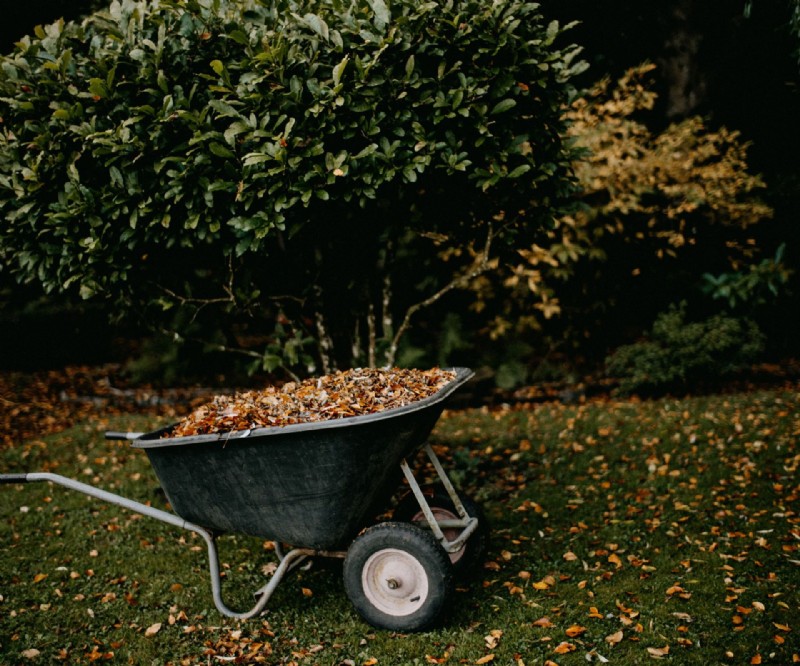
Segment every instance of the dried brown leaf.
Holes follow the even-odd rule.
[[[579,625],[573,625],[567,628],[565,632],[568,637],[573,638],[581,635],[586,632],[587,628]]]
[[[162,623],[154,623],[148,627],[145,631],[145,636],[152,636],[156,634],[160,631],[162,627]]]
[[[669,654],[670,650],[669,645],[667,645],[662,648],[656,648],[648,647],[647,651],[650,656],[654,658],[660,659],[665,657]]]
[[[300,382],[290,382],[279,388],[272,386],[263,390],[215,396],[212,401],[199,407],[167,433],[165,437],[178,437],[237,431],[321,421],[374,413],[407,405],[433,395],[455,378],[454,372],[436,368],[428,370],[365,368],[338,372]]]

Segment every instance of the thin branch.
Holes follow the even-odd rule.
[[[420,310],[433,304],[453,289],[464,287],[472,280],[490,269],[490,255],[491,247],[494,237],[494,232],[491,222],[488,226],[487,235],[480,258],[469,271],[454,278],[439,290],[424,300],[412,305],[407,309],[404,317],[391,342],[385,357],[387,367],[394,364],[399,342],[410,326],[412,317]]]
[[[326,330],[322,313],[317,309],[314,314],[316,327],[320,357],[323,374],[329,374],[332,367],[332,359],[331,355],[333,348],[333,343]]]
[[[384,275],[382,294],[382,334],[384,339],[388,338],[392,335],[393,329],[393,320],[390,308],[391,302],[391,277],[388,271]]]
[[[198,305],[198,310],[209,305],[220,303],[228,303],[235,302],[235,299],[230,295],[225,297],[209,298],[195,298],[182,296],[170,289],[160,284],[155,284],[156,287],[181,305]],[[227,291],[227,287],[225,287],[226,293]]]
[[[163,334],[175,338],[203,345],[214,351],[230,354],[234,354],[263,361],[263,354],[252,350],[235,347],[230,347],[221,343],[212,342],[196,337],[186,337],[175,331],[160,327],[158,330]],[[282,364],[281,368],[293,381],[300,382],[299,376],[286,366]]]
[[[263,355],[255,351],[241,348],[229,347],[221,343],[211,342],[205,339],[192,336],[191,337],[185,336],[178,332],[164,327],[159,327],[157,330],[161,333],[176,340],[180,340],[197,343],[207,347],[215,351],[244,355],[253,358],[261,359]]]
[[[368,367],[372,368],[376,367],[376,331],[374,307],[372,303],[369,304],[367,319],[368,335]]]
[[[233,259],[230,254],[227,259],[228,269],[228,277],[227,284],[222,286],[223,291],[227,294],[225,297],[209,298],[195,298],[183,296],[168,288],[155,282],[155,287],[163,292],[179,304],[183,306],[190,305],[195,306],[195,310],[191,318],[190,323],[195,321],[201,310],[210,305],[219,304],[230,304],[237,305],[237,300],[234,293],[234,276]]]

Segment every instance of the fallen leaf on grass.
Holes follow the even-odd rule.
[[[650,656],[654,658],[660,659],[667,656],[670,650],[668,645],[662,648],[656,648],[648,647],[647,651]]]
[[[487,649],[493,649],[497,647],[504,631],[495,629],[490,631],[489,635],[485,636],[484,638]]]
[[[554,652],[558,654],[566,654],[574,651],[577,649],[575,645],[567,642],[563,642],[554,648]]]
[[[93,645],[92,650],[84,655],[87,660],[92,663],[100,660],[107,661],[111,661],[114,657],[114,653],[110,651],[104,652],[99,649],[97,645]]]
[[[21,654],[24,658],[29,659],[33,659],[37,658],[40,654],[40,650],[33,648],[24,650]]]
[[[612,645],[616,645],[622,641],[624,637],[624,634],[622,630],[620,630],[610,635],[605,637],[605,641]]]
[[[666,594],[670,597],[676,596],[682,599],[687,600],[691,598],[692,594],[677,584],[667,589]]]
[[[495,656],[494,654],[488,654],[483,657],[479,658],[475,663],[480,665],[481,664],[485,664],[490,662],[494,660]]]
[[[162,627],[162,623],[154,623],[145,630],[145,636],[152,636],[158,633]]]
[[[581,635],[586,632],[586,627],[578,625],[573,625],[565,630],[566,635],[570,637],[570,638],[574,638]]]
[[[550,618],[545,616],[545,617],[540,618],[532,623],[534,626],[542,628],[550,628],[554,626],[554,625]]]

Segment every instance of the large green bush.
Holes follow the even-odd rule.
[[[57,23],[39,30],[2,61],[0,73],[0,260],[20,281],[39,281],[48,292],[70,291],[114,300],[117,312],[132,314],[182,336],[213,337],[216,348],[243,348],[241,330],[267,335],[267,347],[244,350],[268,368],[300,361],[301,330],[314,332],[322,356],[344,363],[376,359],[376,350],[395,355],[397,336],[427,304],[493,266],[498,254],[530,242],[536,231],[550,223],[554,203],[569,187],[569,156],[562,144],[562,107],[568,99],[577,50],[553,45],[562,28],[544,19],[537,4],[517,0],[424,2],[413,0],[122,0],[80,23]],[[277,338],[295,341],[289,354],[275,352]]]

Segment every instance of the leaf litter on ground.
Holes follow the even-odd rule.
[[[121,592],[114,599],[105,583],[130,571],[143,521],[114,521],[106,511],[99,530],[78,501],[78,511],[64,511],[68,498],[51,493],[40,499],[29,489],[7,508],[2,553],[8,560],[5,599],[0,599],[0,651],[20,658],[28,648],[61,661],[110,658],[148,664],[165,650],[176,656],[172,664],[230,660],[239,663],[362,664],[371,659],[390,664],[399,649],[408,658],[430,655],[429,663],[471,663],[491,657],[491,663],[628,664],[664,661],[687,664],[800,663],[797,618],[800,584],[800,489],[796,474],[800,464],[800,388],[652,401],[598,399],[577,405],[549,403],[446,412],[433,434],[433,447],[460,486],[484,505],[494,533],[476,586],[458,591],[444,627],[424,635],[394,636],[381,633],[364,645],[366,626],[356,618],[328,571],[310,571],[281,590],[269,616],[274,635],[263,635],[257,623],[228,622],[211,614],[167,621],[163,596],[190,611],[207,592],[182,551],[200,547],[192,540],[175,543],[155,526],[144,545],[158,542],[151,569],[134,573],[123,589],[136,595],[135,609]],[[147,476],[146,465],[120,444],[108,443],[82,426],[31,448],[26,470],[37,461],[57,460],[104,485]],[[53,626],[78,626],[69,644],[46,631]],[[52,537],[41,544],[25,533],[33,524]],[[8,449],[2,452],[12,472],[21,461]],[[146,638],[145,629],[160,623],[162,630]],[[185,583],[178,591],[169,587],[176,579]],[[503,632],[495,647],[486,641]],[[48,636],[32,644],[26,636]],[[238,550],[246,542],[231,538]],[[163,557],[173,561],[164,572]]]

